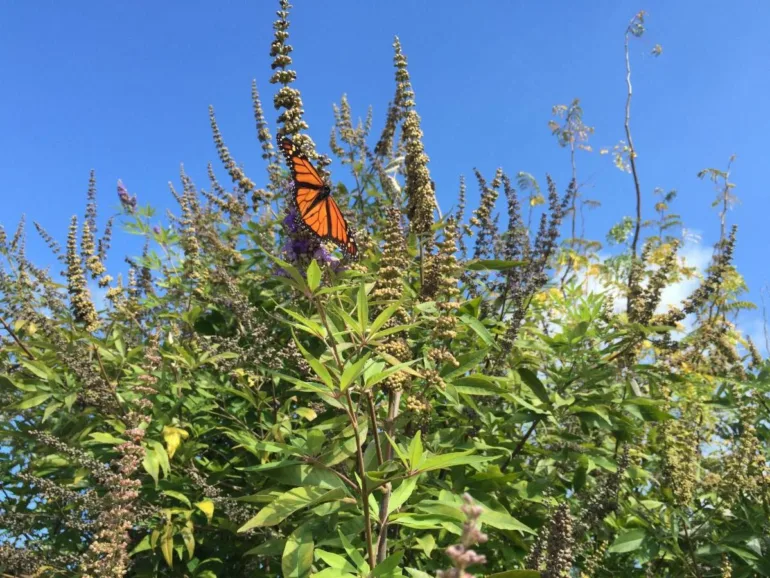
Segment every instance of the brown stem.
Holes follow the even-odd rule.
[[[97,347],[94,345],[93,349],[102,375],[105,381],[108,385],[112,387],[112,384],[107,373]]]
[[[625,129],[629,150],[630,163],[635,187],[636,201],[636,217],[634,233],[631,246],[633,259],[636,260],[641,224],[641,204],[642,202],[641,189],[636,166],[636,153],[632,138],[630,126],[630,118],[632,95],[631,70],[629,51],[629,35],[632,27],[637,17],[636,15],[632,20],[627,29],[625,35],[625,52],[626,72],[627,98],[625,108]],[[634,273],[633,269],[631,275],[633,280]]]
[[[365,531],[367,551],[369,560],[369,564],[371,568],[375,568],[375,555],[373,543],[371,519],[368,500],[369,494],[366,479],[366,474],[363,453],[360,440],[358,422],[353,405],[353,401],[349,389],[345,393],[348,406],[347,410],[355,436],[356,444],[357,463],[360,477],[362,506],[365,524]]]
[[[683,519],[684,525],[683,524],[684,531],[689,553],[692,559],[693,568],[696,578],[702,578],[702,574],[698,565],[696,556],[694,548],[689,534],[687,521]]]
[[[370,429],[372,430],[375,444],[378,465],[382,465],[384,461],[377,428],[376,413],[373,399],[373,395],[371,391],[368,391],[366,395],[368,403],[369,416],[370,420]]]
[[[532,423],[527,431],[514,449],[511,455],[501,467],[501,471],[505,472],[507,468],[515,457],[520,453],[531,435],[534,431],[541,420],[538,416]]]
[[[359,491],[360,489],[358,485],[353,481],[342,473],[324,464],[318,460],[310,456],[305,456],[304,460],[313,465],[331,472],[341,479],[345,483],[350,486],[354,490]]]
[[[387,521],[389,505],[392,492],[392,482],[384,488],[384,494],[381,502],[379,515],[380,519],[380,530],[378,542],[377,557],[378,563],[383,561],[387,556],[388,547],[387,540],[388,523]],[[390,391],[388,398],[388,415],[385,426],[387,434],[392,438],[394,434],[395,426],[395,421],[399,414],[399,408],[401,396],[401,391]],[[391,444],[388,444],[385,454],[386,461],[390,461],[393,457],[393,449]]]
[[[345,392],[347,404],[347,413],[354,432],[356,443],[357,463],[361,482],[360,493],[362,501],[362,507],[365,523],[365,533],[370,567],[374,569],[375,563],[375,558],[372,535],[371,515],[370,517],[368,498],[369,494],[366,481],[366,474],[359,432],[358,421],[349,388]],[[342,359],[340,355],[324,309],[317,299],[313,300],[322,322],[327,331],[331,344],[331,348],[339,371],[342,371],[343,365]]]
[[[571,210],[571,230],[570,249],[574,252],[576,237],[577,206],[578,191],[577,174],[575,156],[575,143],[574,132],[570,142],[570,154],[572,174],[572,181],[575,187],[575,193],[572,197]],[[562,289],[572,268],[572,260],[571,255],[567,262],[564,273],[561,278],[560,285]]]
[[[4,328],[10,335],[16,343],[25,353],[31,360],[35,360],[35,357],[24,344],[10,326],[6,322],[1,316],[0,319],[0,323]]]

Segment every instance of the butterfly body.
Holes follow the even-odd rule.
[[[306,156],[296,146],[290,139],[283,137],[280,142],[280,147],[283,152],[292,175],[294,187],[293,200],[298,216],[298,220],[308,229],[320,239],[333,241],[340,247],[344,254],[352,258],[357,258],[358,251],[352,230],[332,196],[330,187]]]

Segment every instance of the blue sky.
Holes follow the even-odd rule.
[[[647,216],[652,216],[652,191],[656,186],[680,191],[674,208],[709,246],[718,236],[718,219],[711,206],[713,187],[695,177],[700,168],[725,166],[731,153],[738,154],[732,174],[741,203],[728,218],[740,226],[737,261],[758,302],[759,287],[770,280],[766,262],[770,236],[765,143],[770,131],[770,116],[761,108],[770,91],[770,37],[766,34],[770,3],[744,0],[730,3],[691,1],[504,2],[476,3],[459,1],[323,2],[295,0],[290,42],[312,137],[325,152],[333,119],[331,105],[346,92],[357,116],[373,105],[377,135],[393,91],[392,38],[399,34],[409,63],[437,192],[445,211],[454,203],[460,173],[471,179],[474,165],[489,176],[500,165],[510,174],[527,170],[543,181],[548,171],[564,187],[569,175],[568,152],[558,147],[547,127],[551,106],[581,98],[586,122],[597,130],[590,143],[597,150],[623,139],[624,74],[623,33],[629,19],[641,8],[648,12],[647,33],[631,47],[635,92],[632,122]],[[96,2],[61,3],[50,1],[4,3],[0,20],[3,90],[0,94],[0,222],[9,229],[24,212],[64,242],[69,215],[82,214],[89,169],[96,168],[102,211],[115,206],[115,182],[120,177],[132,193],[160,208],[173,207],[166,182],[177,179],[180,162],[199,185],[207,186],[205,163],[217,160],[207,117],[208,104],[215,105],[221,130],[233,155],[256,181],[263,178],[250,101],[250,82],[256,78],[270,120],[274,119],[268,53],[277,1],[263,0]],[[633,186],[629,176],[616,170],[607,156],[583,152],[577,161],[581,180],[590,180],[585,193],[603,204],[587,216],[588,236],[602,240],[610,226],[633,211]],[[133,244],[117,241],[110,261],[117,265],[123,252],[136,250]],[[48,259],[30,233],[31,253]],[[664,54],[656,59],[648,53],[659,42]],[[338,166],[332,177],[348,178]],[[471,185],[471,203],[478,195]]]

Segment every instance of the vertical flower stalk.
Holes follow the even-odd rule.
[[[215,113],[213,106],[209,106],[209,111],[210,123],[215,144],[220,160],[230,176],[232,181],[236,186],[239,204],[244,204],[244,197],[249,193],[254,193],[256,186],[252,180],[247,177],[242,169],[232,157],[224,141],[217,123]]]
[[[467,492],[463,497],[464,505],[460,508],[466,517],[459,543],[451,546],[445,550],[446,555],[450,558],[453,568],[438,571],[437,578],[473,578],[472,574],[466,572],[466,568],[475,564],[486,564],[486,557],[477,553],[471,548],[475,545],[484,543],[488,540],[488,536],[480,530],[479,519],[484,510],[479,506],[475,505],[472,497]]]
[[[316,159],[321,168],[327,166],[331,161],[325,157],[320,157],[316,152],[314,141],[306,133],[309,127],[303,117],[304,113],[303,104],[299,90],[290,86],[297,78],[297,72],[290,68],[292,61],[291,54],[293,47],[288,43],[290,22],[288,18],[291,5],[288,0],[279,0],[280,8],[277,12],[278,19],[274,23],[274,39],[271,45],[270,55],[273,59],[271,67],[275,71],[270,80],[270,84],[277,84],[281,85],[274,97],[274,106],[276,110],[281,110],[277,120],[279,126],[276,136],[278,140],[285,136],[291,137],[300,150],[307,154],[309,158]]]
[[[256,80],[252,81],[252,100],[255,120],[257,131],[257,137],[262,149],[262,159],[267,162],[267,169],[269,180],[267,187],[269,193],[263,192],[262,196],[266,199],[273,196],[276,192],[280,190],[282,181],[280,165],[278,163],[277,157],[273,143],[273,138],[270,132],[268,124],[265,118],[261,101],[257,87]],[[254,205],[256,209],[256,202],[253,197]]]
[[[137,205],[137,200],[136,196],[131,196],[124,185],[121,180],[118,180],[117,187],[117,192],[119,200],[123,209],[129,214],[133,214],[136,209]]]
[[[73,215],[68,236],[66,261],[67,265],[66,275],[71,309],[76,321],[82,323],[88,331],[93,331],[99,327],[98,317],[87,286],[85,275],[77,249],[77,231],[78,227],[77,218]]]

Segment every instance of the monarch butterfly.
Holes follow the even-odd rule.
[[[293,200],[300,218],[306,227],[322,240],[331,240],[339,246],[344,254],[352,258],[357,257],[358,250],[352,231],[337,204],[331,196],[331,189],[308,159],[289,138],[283,137],[280,142],[280,147],[283,152],[289,166],[294,182]]]

